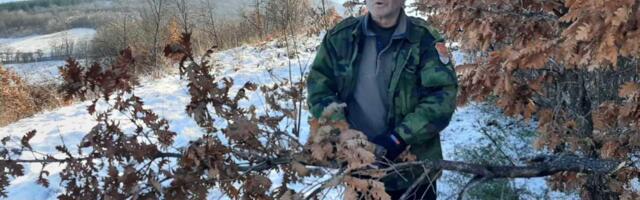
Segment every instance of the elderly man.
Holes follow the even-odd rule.
[[[407,16],[403,9],[406,0],[368,0],[366,4],[369,14],[357,18],[351,17],[344,20],[327,33],[312,65],[308,80],[308,103],[313,117],[319,118],[326,107],[333,103],[346,103],[346,109],[331,116],[331,120],[346,120],[350,127],[366,134],[370,141],[377,145],[376,154],[381,163],[401,162],[398,156],[407,149],[420,160],[433,160],[442,159],[439,132],[447,126],[455,109],[457,89],[457,79],[446,48],[440,35],[422,19]],[[425,172],[421,167],[396,173],[383,179],[387,192],[396,200],[406,193],[413,199],[436,199],[435,180],[439,172],[429,171]],[[424,173],[428,174],[427,178],[411,191],[407,191],[411,186]]]

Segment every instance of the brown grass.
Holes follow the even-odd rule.
[[[27,83],[13,71],[3,68],[0,64],[0,127],[6,125],[24,118],[32,116],[37,113],[44,110],[56,108],[66,104],[61,97],[56,91],[56,86],[52,84],[46,85],[31,85]]]

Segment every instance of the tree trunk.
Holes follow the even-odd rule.
[[[576,122],[577,126],[575,132],[567,132],[564,137],[594,138],[594,150],[587,150],[584,154],[594,158],[600,158],[600,153],[598,150],[603,144],[593,137],[593,133],[594,129],[592,115],[592,111],[597,109],[598,106],[607,101],[619,102],[622,100],[618,95],[618,90],[625,82],[638,79],[637,66],[637,61],[623,60],[619,70],[598,70],[594,71],[582,70],[565,70],[557,73],[562,73],[556,81],[556,85],[548,86],[546,97],[541,97],[546,102],[544,106],[553,109],[560,108],[565,109],[567,115]],[[610,178],[603,175],[589,175],[585,187],[581,196],[586,199],[598,200],[601,199],[616,199],[620,194],[609,189]],[[556,153],[573,152],[570,148],[569,144],[563,144],[552,150]]]
[[[609,183],[608,179],[610,179],[605,175],[599,175],[593,174],[588,176],[587,184],[585,189],[581,195],[581,198],[587,200],[615,200],[619,199],[619,193],[614,192],[609,189],[610,188],[608,184]]]

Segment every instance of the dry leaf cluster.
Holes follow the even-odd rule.
[[[326,107],[319,119],[314,119],[310,122],[311,128],[311,133],[309,143],[305,146],[311,153],[313,162],[322,165],[332,165],[345,166],[345,174],[341,181],[346,185],[345,199],[357,199],[362,198],[366,199],[385,200],[390,199],[390,196],[385,192],[384,185],[380,180],[386,173],[374,170],[363,173],[350,174],[350,172],[377,168],[376,163],[376,158],[373,153],[375,148],[374,144],[368,141],[367,136],[363,133],[354,129],[350,129],[348,123],[344,120],[336,120],[331,117],[336,114],[342,113],[346,105],[342,104],[333,103]]]

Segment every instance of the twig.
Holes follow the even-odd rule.
[[[314,198],[318,193],[331,186],[336,182],[341,180],[347,175],[347,171],[346,171],[343,169],[341,169],[338,173],[329,179],[325,181],[318,187],[312,191],[311,191],[307,197],[305,197],[305,200],[309,200]]]
[[[429,171],[425,171],[405,192],[400,198],[400,200],[404,200],[408,199],[408,198],[413,190],[425,180],[429,173]]]
[[[459,200],[463,200],[464,194],[472,188],[479,184],[487,181],[488,179],[489,181],[489,177],[483,177],[478,175],[473,178],[464,186],[457,199]]]
[[[486,129],[482,128],[481,127],[480,132],[490,140],[500,153],[501,154],[509,161],[511,165],[515,166],[516,165],[514,161],[511,158],[501,147],[498,143],[496,139],[488,133]]]

